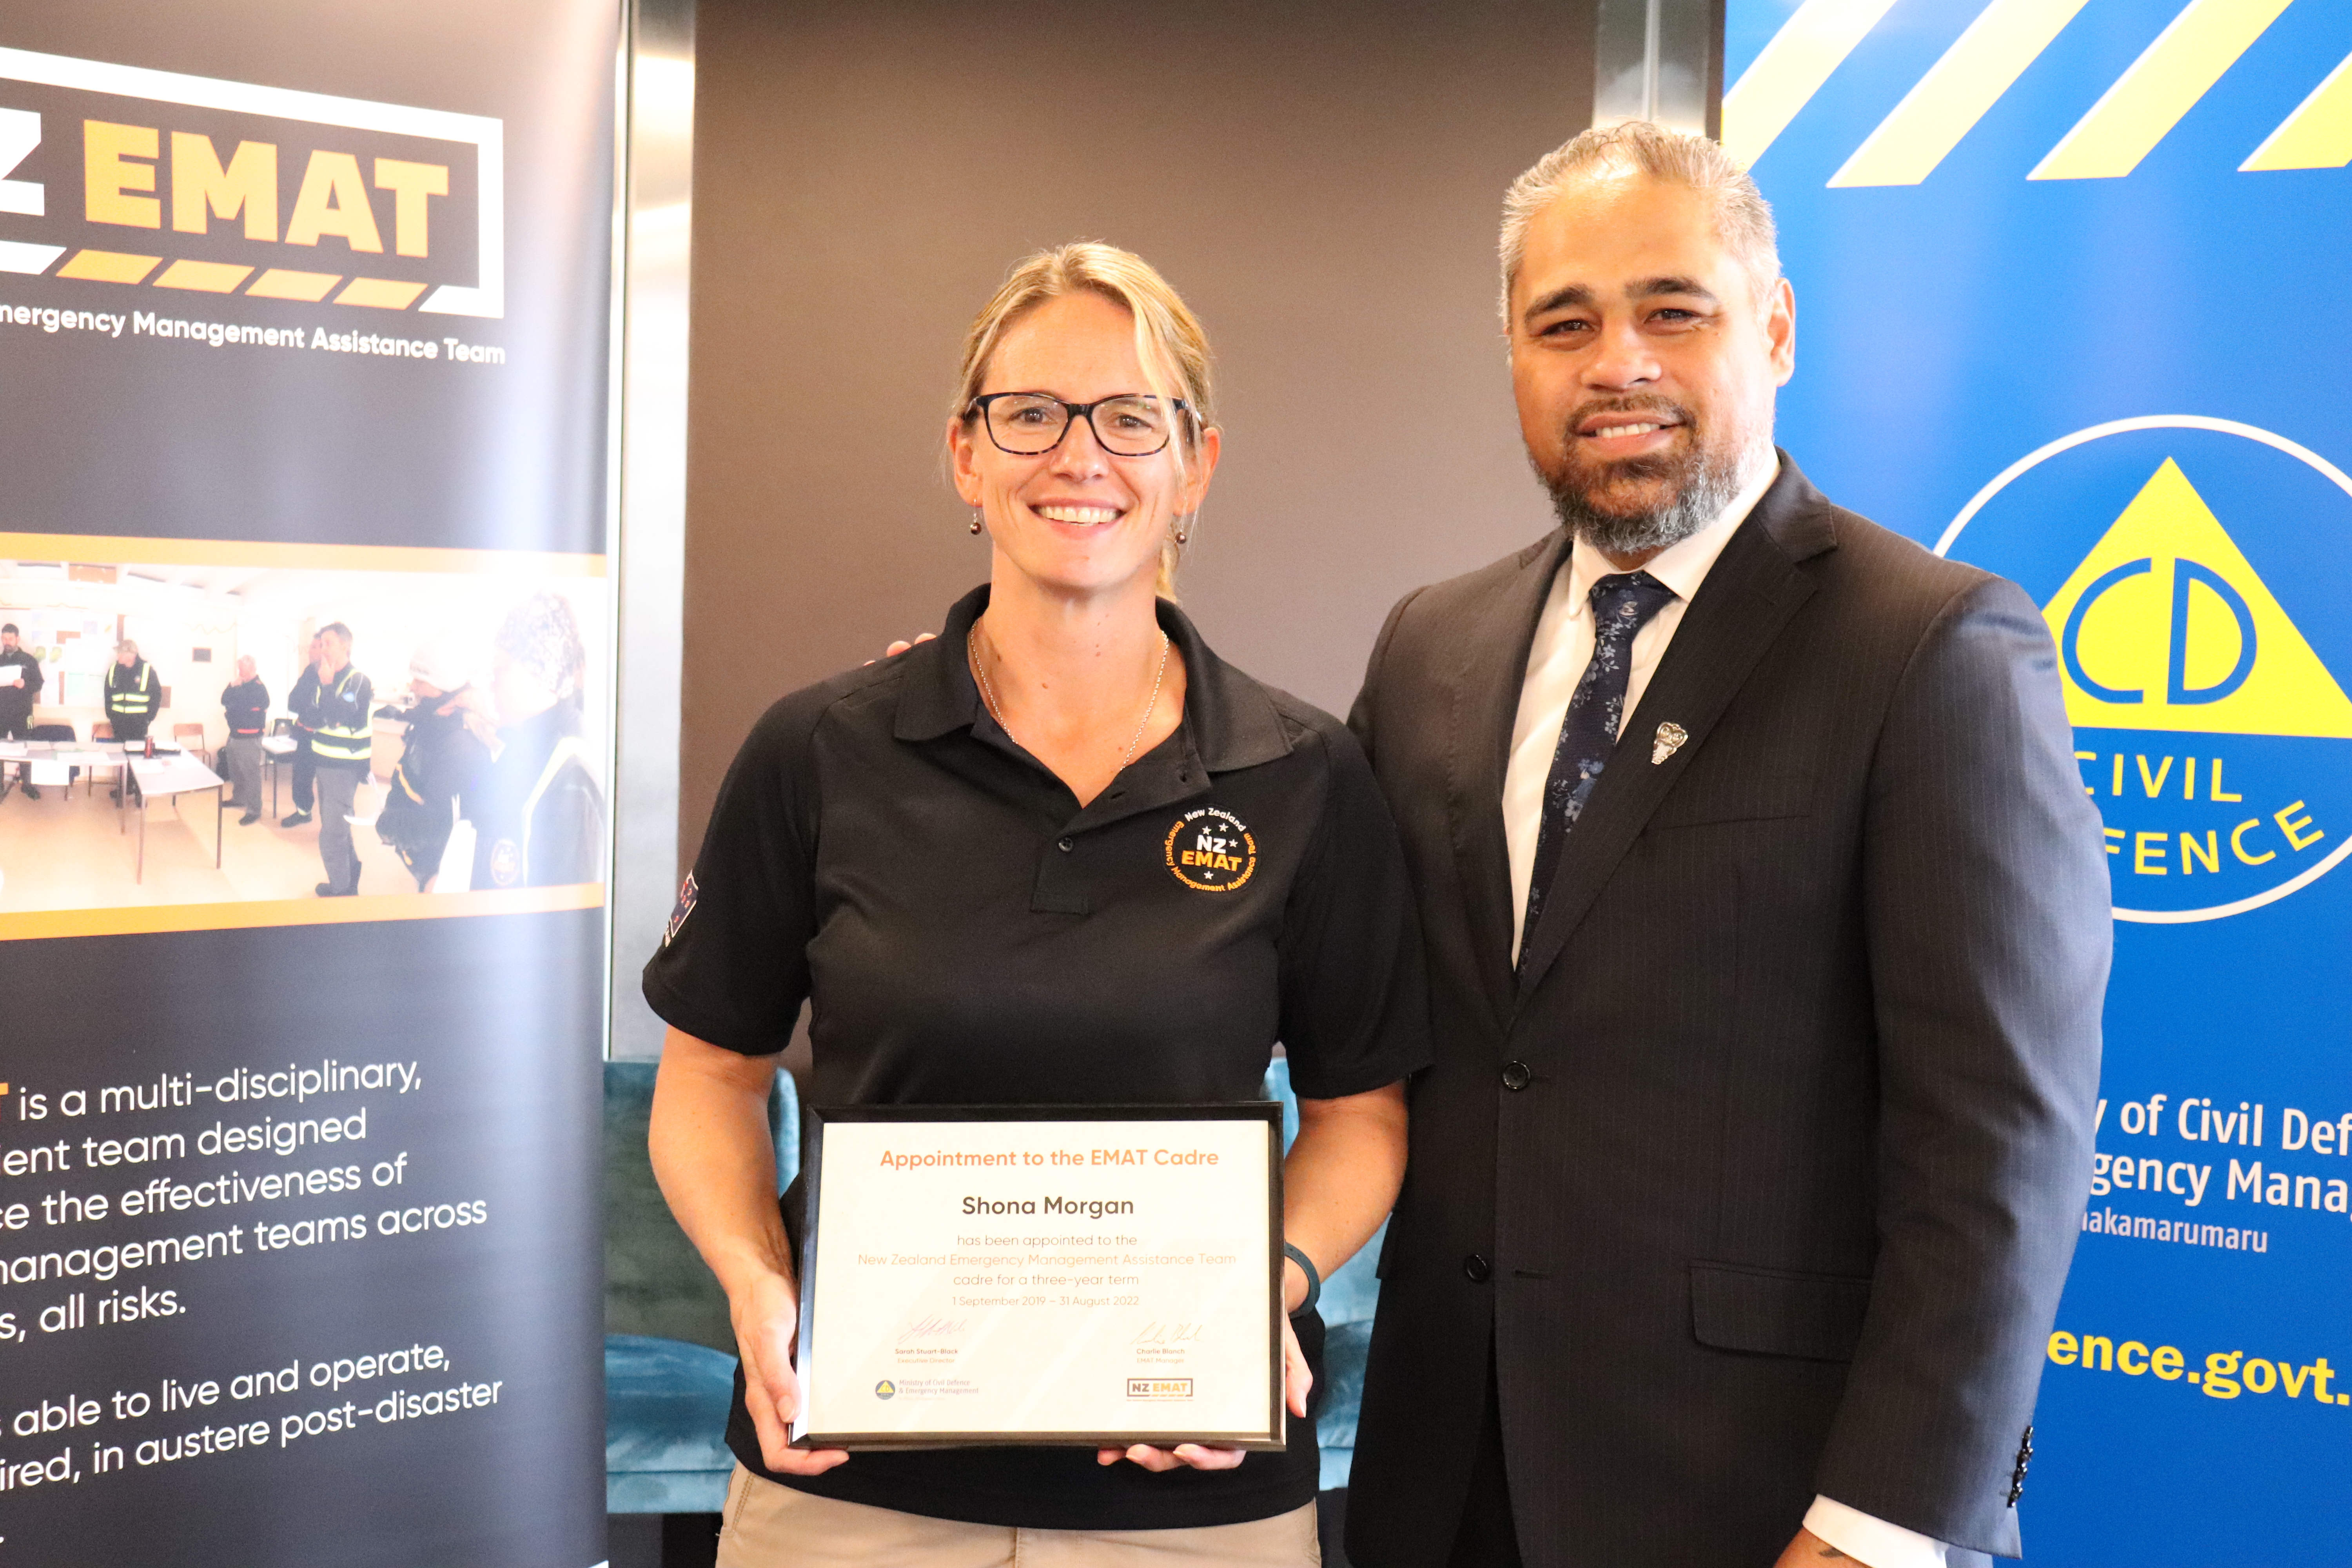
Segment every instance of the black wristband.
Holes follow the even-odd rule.
[[[1296,1317],[1313,1310],[1318,1304],[1322,1285],[1321,1278],[1314,1263],[1303,1250],[1295,1245],[1285,1241],[1282,1249],[1286,1258],[1297,1264],[1304,1273],[1308,1282],[1307,1292],[1300,1306],[1289,1315]]]

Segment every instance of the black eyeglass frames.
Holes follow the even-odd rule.
[[[1073,420],[1086,418],[1097,442],[1107,452],[1124,457],[1151,456],[1167,447],[1179,420],[1192,417],[1186,401],[1138,394],[1114,395],[1087,404],[1072,404],[1041,392],[1000,392],[974,397],[967,412],[979,414],[993,444],[1010,455],[1035,456],[1053,451],[1066,437]]]

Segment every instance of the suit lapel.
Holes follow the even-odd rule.
[[[1835,544],[1827,504],[1783,454],[1780,477],[1730,540],[1700,586],[1587,805],[1563,844],[1532,947],[1516,979],[1516,997],[1524,1003],[1558,956],[1632,844],[1780,630],[1814,589],[1811,579],[1795,563]],[[1688,737],[1664,763],[1652,763],[1654,731],[1665,721],[1679,724]]]
[[[1454,682],[1450,745],[1449,809],[1474,959],[1499,1028],[1513,1005],[1511,880],[1501,801],[1510,743],[1535,629],[1553,580],[1567,554],[1570,541],[1562,531],[1520,552],[1516,569],[1462,633],[1465,658]]]

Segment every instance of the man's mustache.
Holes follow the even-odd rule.
[[[1583,428],[1590,422],[1604,416],[1654,417],[1663,424],[1672,424],[1690,429],[1696,436],[1696,421],[1686,407],[1656,395],[1598,399],[1582,404],[1570,413],[1563,424],[1563,449],[1575,452]],[[1619,463],[1639,465],[1654,461],[1650,457],[1615,460]]]

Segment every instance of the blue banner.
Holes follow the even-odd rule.
[[[2084,784],[2104,814],[2117,923],[2093,1197],[2045,1369],[2022,1525],[2032,1564],[2214,1568],[2345,1561],[2352,1476],[2352,318],[2344,308],[2352,221],[2352,5],[2302,0],[1729,0],[1723,138],[1773,200],[1799,307],[1798,374],[1780,403],[1780,438],[1828,495],[1946,553],[2016,579],[2042,604],[2060,653]]]

